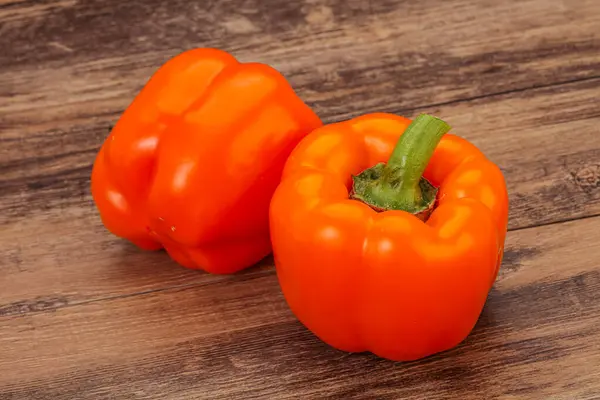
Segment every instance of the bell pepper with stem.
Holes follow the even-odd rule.
[[[285,161],[296,144],[308,133],[322,124],[319,118],[296,94],[282,75],[267,65],[256,63],[240,63],[231,55],[218,49],[194,49],[182,53],[168,61],[156,72],[120,118],[99,151],[93,169],[91,183],[93,197],[105,226],[116,235],[129,240],[145,250],[165,248],[174,260],[186,267],[203,269],[213,273],[232,273],[253,265],[271,252],[268,218],[269,203],[273,192],[278,184]]]
[[[284,296],[292,311],[304,325],[323,341],[338,349],[350,352],[370,351],[384,358],[400,361],[414,360],[453,348],[466,338],[476,323],[501,265],[508,218],[508,200],[505,182],[501,170],[469,142],[448,132],[450,128],[443,120],[427,115],[420,115],[414,121],[390,114],[374,113],[319,128],[304,138],[292,153],[286,164],[282,180],[273,197],[270,210],[271,236],[277,274]]]

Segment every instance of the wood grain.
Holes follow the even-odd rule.
[[[476,399],[532,393],[538,398],[584,399],[600,393],[600,308],[597,233],[600,217],[511,232],[508,237],[506,263],[477,326],[465,342],[454,350],[416,363],[390,363],[365,354],[351,355],[333,350],[316,339],[299,324],[288,310],[273,274],[212,284],[199,288],[179,288],[64,308],[52,313],[38,313],[5,319],[0,332],[0,343],[6,344],[0,363],[0,386],[6,394],[15,398],[56,398],[107,399],[116,393],[123,398],[159,398],[182,399],[194,396],[210,399],[251,398],[395,398],[422,399],[425,392],[429,398],[455,398]],[[574,259],[573,254],[587,254],[586,258]]]
[[[140,1],[94,0],[0,0],[0,399],[249,399],[254,398],[425,399],[600,399],[600,275],[598,271],[600,215],[600,4],[593,0],[449,0],[402,1],[398,0],[309,0],[286,2],[279,0]],[[366,354],[341,354],[318,341],[295,320],[281,296],[270,258],[236,276],[215,276],[179,268],[163,253],[144,253],[109,234],[101,225],[89,192],[89,177],[96,152],[119,115],[160,64],[186,48],[212,46],[231,51],[243,61],[267,62],[281,71],[327,123],[374,111],[389,111],[411,117],[422,111],[437,114],[450,122],[456,133],[472,141],[504,170],[511,202],[508,242],[503,268],[476,329],[458,349],[415,363],[393,364]]]

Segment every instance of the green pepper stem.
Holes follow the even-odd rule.
[[[421,114],[414,120],[400,137],[384,169],[384,177],[383,182],[390,180],[396,180],[400,181],[400,191],[408,191],[415,190],[418,186],[421,178],[431,158],[436,147],[444,134],[450,130],[450,126],[445,122],[438,118],[425,114]]]
[[[423,113],[417,117],[400,137],[389,159],[387,164],[379,164],[354,177],[353,198],[361,200],[377,209],[389,209],[402,210],[416,214],[432,207],[437,191],[433,186],[422,177],[425,170],[436,148],[444,134],[450,130],[450,126],[440,119]]]

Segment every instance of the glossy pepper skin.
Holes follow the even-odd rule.
[[[476,323],[501,264],[508,218],[508,196],[502,172],[473,145],[458,136],[447,134],[438,143],[423,176],[439,189],[436,207],[426,223],[404,211],[377,212],[366,204],[349,198],[353,175],[388,159],[400,135],[412,121],[405,118],[383,113],[375,113],[319,128],[301,141],[286,163],[282,180],[274,195],[270,208],[271,234],[278,278],[285,298],[293,312],[304,325],[323,341],[340,350],[351,352],[370,351],[381,357],[397,361],[415,360],[452,348],[465,339]]]
[[[252,265],[270,253],[268,209],[272,194],[279,182],[285,161],[296,144],[308,133],[321,125],[319,118],[297,96],[283,76],[267,65],[255,63],[240,63],[231,55],[218,49],[193,49],[185,52],[169,60],[156,72],[122,115],[99,151],[93,169],[91,181],[93,197],[105,226],[116,235],[129,240],[144,249],[152,250],[164,248],[175,261],[188,268],[200,268],[212,273],[233,273]]]

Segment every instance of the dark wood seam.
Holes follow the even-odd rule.
[[[79,306],[83,306],[103,301],[109,301],[144,295],[164,292],[171,290],[184,290],[194,288],[204,287],[221,283],[229,278],[225,276],[223,279],[219,279],[191,284],[176,285],[123,294],[110,296],[106,296],[88,300],[76,301],[69,303],[64,303],[53,307],[49,307],[42,310],[25,312],[21,313],[8,310],[12,303],[0,306],[0,318],[5,317],[22,317],[26,315],[50,312],[69,307]],[[243,273],[245,274],[236,276],[236,282],[247,281],[253,280],[265,276],[270,276],[275,270],[262,270],[260,271]]]
[[[509,229],[508,232],[515,232],[530,229],[548,226],[576,221],[580,220],[584,220],[593,218],[600,217],[600,212],[595,214],[587,215],[579,217],[567,218],[550,222],[520,226],[515,228]]]
[[[594,75],[596,76],[578,78],[570,80],[560,81],[545,84],[528,86],[529,87],[516,88],[505,91],[491,93],[470,97],[456,99],[445,102],[427,104],[408,108],[395,109],[390,109],[389,112],[401,114],[405,114],[424,109],[445,106],[470,102],[494,97],[498,97],[516,93],[522,93],[535,90],[550,88],[558,86],[568,85],[587,81],[591,81],[600,79],[600,75]],[[385,108],[382,108],[377,111],[385,112]],[[345,114],[341,120],[346,119],[346,115]]]

